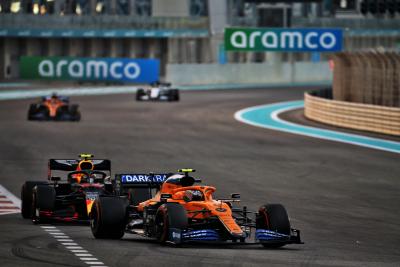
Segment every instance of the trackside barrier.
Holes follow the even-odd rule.
[[[336,126],[360,130],[364,130],[374,132],[400,136],[400,108],[366,104],[356,103],[334,100],[329,95],[329,91],[323,90],[320,92],[305,93],[305,116],[312,120]]]
[[[332,58],[334,63],[333,86],[333,100],[345,101],[391,107],[400,107],[400,54],[392,52],[361,52],[355,53],[346,52],[335,54]]]

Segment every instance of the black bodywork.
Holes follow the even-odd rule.
[[[27,181],[23,186],[21,191],[22,205],[22,214],[24,218],[31,218],[34,223],[45,222],[51,220],[62,221],[67,222],[71,221],[80,222],[88,222],[91,205],[98,196],[110,195],[114,194],[113,185],[110,177],[111,173],[111,162],[106,159],[96,159],[91,161],[94,167],[93,170],[82,170],[76,171],[80,160],[70,159],[50,159],[48,166],[48,181]],[[69,172],[64,178],[52,176],[52,171],[58,171]],[[75,180],[76,175],[81,175],[81,180],[79,183]]]

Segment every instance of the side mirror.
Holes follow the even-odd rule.
[[[232,193],[231,196],[232,199],[240,199],[240,193]]]
[[[61,177],[53,176],[49,179],[52,181],[57,182],[61,180]]]

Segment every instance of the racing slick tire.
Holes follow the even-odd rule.
[[[151,194],[150,196],[149,191],[147,188],[130,188],[128,191],[128,196],[129,204],[135,206],[142,202],[147,200],[151,198]]]
[[[99,197],[94,203],[92,209],[90,213],[90,225],[93,236],[98,239],[119,239],[123,237],[125,231],[126,223],[126,216],[127,200],[126,198],[112,197]]]
[[[283,205],[279,204],[268,204],[261,206],[259,210],[259,214],[256,221],[256,229],[265,229],[274,231],[286,235],[290,235],[291,231],[291,228],[287,212]],[[265,243],[261,245],[265,247],[276,248],[286,245],[283,243],[271,244],[269,243]]]
[[[188,224],[188,219],[187,212],[183,206],[177,203],[165,203],[159,207],[156,214],[155,223],[155,229],[157,241],[161,243],[164,243],[169,240],[169,233],[171,228],[182,229],[187,228]]]
[[[48,120],[49,118],[49,110],[43,105],[31,104],[28,113],[28,120]]]
[[[53,186],[40,184],[34,187],[32,191],[33,191],[32,198],[32,221],[35,223],[39,223],[43,222],[47,219],[42,217],[41,216],[40,211],[53,211],[55,205],[56,193],[56,192]]]
[[[137,101],[141,101],[142,100],[142,96],[145,95],[145,91],[142,89],[137,89],[136,95],[136,99]]]
[[[31,218],[32,214],[32,198],[33,188],[37,185],[45,185],[49,183],[42,181],[27,181],[22,185],[21,190],[21,214],[23,218],[27,219]]]
[[[179,101],[179,90],[177,89],[171,89],[169,95],[169,101]]]
[[[28,120],[32,120],[35,118],[33,117],[34,115],[37,111],[36,104],[30,104],[29,110],[28,113]]]
[[[71,105],[69,109],[69,113],[71,117],[72,122],[73,121],[80,121],[81,117],[81,115],[78,109],[80,107],[77,105]]]

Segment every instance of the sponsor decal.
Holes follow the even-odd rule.
[[[21,78],[32,79],[61,80],[70,80],[91,81],[95,80],[104,81],[138,82],[149,83],[154,82],[159,80],[159,60],[155,59],[138,59],[116,58],[83,58],[61,57],[21,57],[20,64],[21,74]]]
[[[97,200],[95,199],[99,196],[99,192],[86,192],[86,200],[90,200],[92,201]]]
[[[121,179],[122,183],[132,183],[151,182],[161,183],[164,182],[167,178],[167,174],[156,174],[151,176],[144,174],[123,174],[122,176],[121,174]]]
[[[286,51],[309,52],[329,52],[340,51],[342,50],[343,34],[341,29],[327,29],[323,28],[317,29],[297,28],[225,28],[225,50],[230,51]]]

